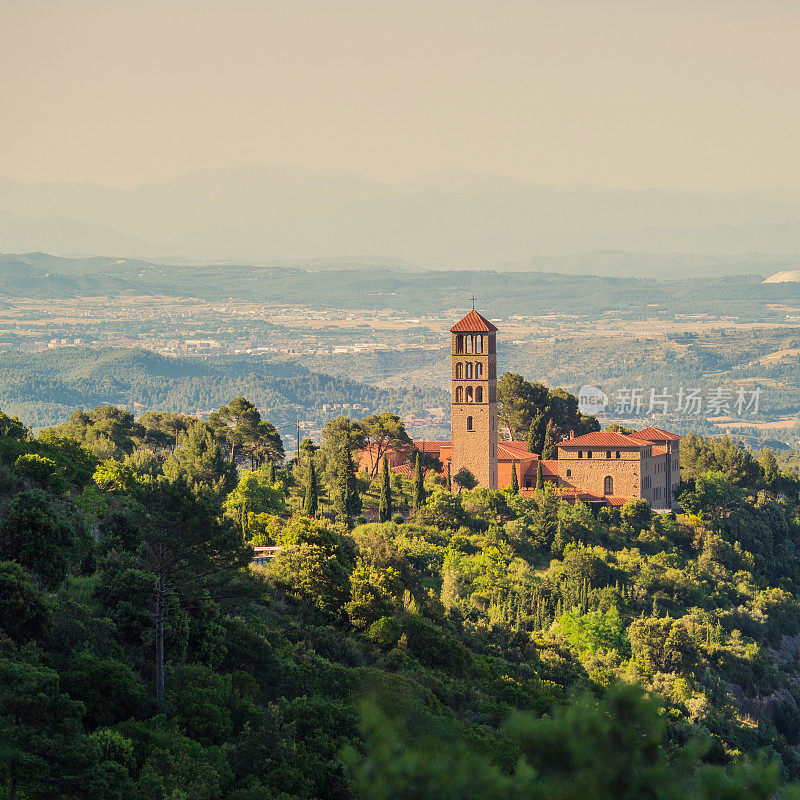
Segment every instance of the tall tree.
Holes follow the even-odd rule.
[[[156,700],[160,703],[164,698],[164,666],[165,662],[164,633],[170,609],[177,601],[184,607],[196,604],[208,596],[222,591],[240,569],[249,563],[252,553],[232,524],[219,516],[219,507],[213,494],[206,492],[194,493],[183,479],[173,481],[163,481],[142,487],[139,497],[144,513],[143,542],[137,555],[142,569],[153,576],[151,606],[155,630],[156,672]]]
[[[226,495],[236,483],[236,467],[226,459],[209,425],[197,419],[186,433],[179,434],[178,448],[166,458],[163,467],[164,475],[174,481],[182,478],[196,488],[209,488]]]
[[[193,417],[182,414],[167,412],[149,411],[142,415],[137,421],[144,429],[143,441],[148,446],[155,449],[162,448],[173,450],[178,446],[179,435],[186,432],[197,420]]]
[[[244,449],[251,462],[251,468],[255,469],[263,465],[266,460],[273,464],[276,460],[284,460],[285,453],[282,440],[276,428],[268,420],[261,420],[256,427],[255,437],[245,443]]]
[[[304,509],[307,515],[311,517],[316,517],[318,510],[318,505],[319,501],[316,471],[313,459],[309,459],[309,463],[307,475],[304,503]]]
[[[231,463],[235,462],[237,452],[246,444],[251,447],[259,438],[260,414],[253,404],[243,397],[237,397],[209,416],[209,423],[220,442],[225,442],[229,448],[229,456]]]
[[[448,492],[452,492],[452,475],[451,462],[448,461],[447,468],[447,488]]]
[[[268,477],[270,484],[274,484],[277,480],[276,469],[276,464],[274,460],[269,460],[269,468]]]
[[[511,479],[510,488],[511,492],[515,494],[519,494],[520,488],[517,473],[517,465],[512,462],[511,469]]]
[[[326,478],[331,489],[331,499],[335,513],[342,517],[349,517],[359,513],[361,509],[361,503],[358,492],[352,453],[353,449],[363,447],[364,435],[359,424],[341,415],[325,424],[322,433],[322,452],[325,462]]]
[[[542,452],[542,458],[548,460],[557,459],[557,435],[554,427],[552,424],[548,424],[545,436],[543,449]]]
[[[544,487],[543,476],[543,471],[541,461],[537,465],[537,470],[536,485],[535,490],[537,493],[542,492]]]
[[[415,466],[412,490],[412,507],[416,510],[420,509],[425,504],[425,492],[422,469],[419,454],[416,454]]]
[[[365,442],[368,447],[370,456],[370,478],[375,477],[383,455],[392,450],[408,453],[412,451],[413,443],[406,431],[402,422],[399,417],[388,412],[372,415],[361,420],[359,424],[365,435]]]
[[[382,462],[382,469],[380,489],[380,495],[378,513],[380,522],[386,522],[390,521],[392,514],[392,503],[390,477],[388,459],[384,456]]]
[[[541,456],[544,448],[544,442],[547,424],[547,420],[542,412],[537,411],[534,415],[528,431],[527,447],[528,451]]]

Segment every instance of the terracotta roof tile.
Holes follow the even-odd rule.
[[[473,309],[450,329],[451,332],[493,332],[499,329]]]
[[[602,447],[643,447],[649,445],[649,441],[610,431],[599,431],[586,434],[562,441],[556,446],[560,447],[564,446],[575,447],[585,446]]]
[[[498,443],[497,454],[498,460],[512,460],[516,461],[534,459],[538,460],[539,456],[527,450],[527,444],[524,442],[506,442],[502,441]]]
[[[673,441],[680,438],[680,436],[651,426],[635,433],[636,438],[642,439],[653,442]]]
[[[451,447],[451,442],[442,440],[414,440],[413,444],[416,449],[425,452],[436,453],[440,452],[442,448],[447,448]]]

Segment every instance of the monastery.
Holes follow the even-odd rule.
[[[493,489],[510,488],[512,470],[516,470],[520,492],[529,496],[534,493],[540,464],[543,480],[566,500],[596,501],[619,507],[632,498],[644,498],[655,509],[675,509],[674,492],[679,482],[679,436],[654,427],[648,427],[631,435],[602,431],[571,437],[557,444],[558,459],[545,460],[527,450],[527,442],[498,440],[496,327],[473,309],[451,328],[451,441],[414,441],[414,449],[437,456],[444,466],[445,475],[449,464],[452,476],[465,466],[476,478],[479,485]],[[414,471],[410,453],[392,451],[386,454],[390,470],[409,476]],[[371,469],[373,454],[366,449],[359,454],[359,468]]]

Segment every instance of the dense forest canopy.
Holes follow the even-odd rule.
[[[233,358],[214,361],[171,358],[140,349],[110,348],[67,348],[36,353],[0,353],[0,405],[36,428],[53,425],[69,416],[77,405],[89,409],[102,403],[169,412],[206,412],[224,404],[230,397],[243,394],[271,417],[278,426],[295,420],[298,415],[313,420],[323,420],[323,404],[356,403],[375,410],[398,410],[405,413],[448,402],[445,393],[436,390],[404,389],[382,389],[352,380],[336,378],[290,363],[276,363],[266,360]]]
[[[644,501],[632,501],[618,511],[565,504],[544,488],[533,497],[461,486],[419,466],[409,480],[380,467],[372,475],[353,472],[353,449],[369,437],[404,441],[400,420],[387,414],[329,421],[320,445],[305,441],[298,461],[287,461],[271,424],[240,396],[224,403],[208,422],[166,412],[138,418],[107,404],[34,435],[14,418],[0,415],[0,796],[5,800],[51,798],[260,800],[470,798],[762,798],[799,796],[789,783],[800,780],[800,692],[796,679],[800,618],[800,483],[767,451],[755,455],[731,441],[686,437],[682,449],[681,515],[653,513]],[[274,554],[253,565],[254,547]]]

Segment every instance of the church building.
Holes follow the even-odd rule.
[[[609,431],[600,431],[569,438],[557,444],[558,459],[545,460],[527,450],[526,442],[500,440],[498,432],[496,327],[474,309],[451,327],[451,441],[414,441],[414,450],[435,454],[453,477],[464,467],[476,478],[479,486],[495,489],[510,488],[515,470],[522,495],[533,495],[541,468],[542,480],[567,501],[601,502],[620,507],[630,499],[643,498],[655,509],[675,509],[674,492],[679,482],[679,436],[653,427],[628,435]],[[390,469],[410,477],[413,466],[413,454],[393,452],[387,454]],[[370,468],[371,454],[362,450],[359,463],[361,468]]]

